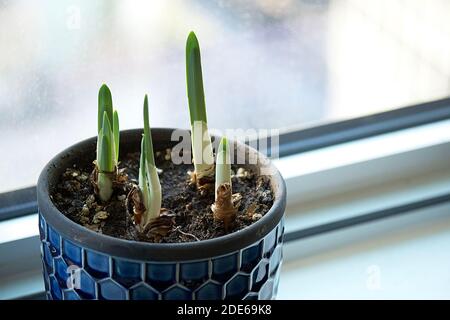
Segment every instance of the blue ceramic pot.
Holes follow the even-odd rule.
[[[159,244],[130,241],[108,236],[94,232],[72,221],[65,216],[53,205],[50,196],[62,172],[75,163],[81,164],[94,161],[96,146],[96,137],[79,143],[64,151],[51,160],[40,175],[38,185],[39,225],[44,278],[45,286],[48,299],[162,299],[166,300],[217,299],[273,299],[276,295],[282,258],[283,224],[286,196],[285,184],[278,171],[270,164],[266,165],[275,197],[273,206],[259,221],[244,229],[218,238],[197,242],[169,244]],[[121,133],[121,154],[139,150],[142,130],[129,130]],[[152,133],[155,149],[170,147],[177,143],[170,140],[173,129],[153,129]],[[247,146],[238,143],[237,148],[263,159],[261,154]],[[260,171],[260,163],[252,168]]]

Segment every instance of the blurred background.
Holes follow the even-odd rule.
[[[101,83],[107,83],[112,90],[114,103],[121,115],[121,129],[142,127],[141,111],[144,93],[150,93],[151,126],[187,128],[189,124],[185,83],[185,40],[190,30],[196,31],[201,46],[206,100],[210,127],[215,128],[275,128],[291,130],[365,115],[450,96],[450,2],[445,0],[422,1],[414,0],[367,1],[345,0],[252,0],[208,1],[192,0],[152,1],[120,1],[92,0],[50,1],[0,0],[0,193],[35,184],[40,171],[47,161],[59,151],[80,140],[96,134],[97,94]]]

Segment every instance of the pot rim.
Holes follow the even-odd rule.
[[[50,226],[66,239],[83,247],[106,255],[139,261],[146,260],[166,262],[173,261],[183,261],[196,260],[225,255],[257,243],[278,225],[284,213],[286,202],[286,188],[284,180],[279,172],[270,161],[267,166],[273,173],[270,177],[272,188],[274,192],[274,201],[272,206],[266,214],[259,220],[251,225],[232,233],[215,238],[193,242],[177,243],[151,243],[122,239],[96,232],[85,227],[71,220],[57,209],[50,197],[51,186],[49,181],[51,176],[55,175],[60,163],[74,156],[74,150],[85,148],[95,143],[97,137],[91,137],[69,147],[62,151],[51,159],[44,168],[39,177],[37,187],[37,196],[39,213]],[[121,144],[135,136],[140,138],[143,129],[132,129],[119,132]],[[164,139],[158,139],[157,135],[170,135],[174,128],[151,128],[155,147]],[[264,155],[252,148],[237,141],[237,145],[241,145],[249,151],[258,153],[259,158],[267,159]]]

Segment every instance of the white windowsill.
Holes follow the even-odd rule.
[[[450,203],[433,207],[413,213],[337,231],[324,235],[285,245],[285,261],[283,265],[277,299],[450,299],[450,227]],[[315,250],[308,250],[307,247],[315,247]]]

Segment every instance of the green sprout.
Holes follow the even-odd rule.
[[[230,153],[228,141],[224,136],[220,142],[217,154],[216,162],[215,189],[215,202],[211,207],[215,219],[223,222],[226,230],[230,224],[230,223],[234,221],[237,213],[237,209],[233,203],[231,173],[231,168]]]
[[[187,92],[189,105],[192,139],[192,146],[195,171],[195,180],[200,186],[204,182],[213,181],[214,177],[214,161],[213,150],[210,136],[208,132],[206,111],[203,84],[201,63],[199,43],[194,32],[190,32],[186,45],[186,62]]]
[[[147,94],[145,95],[143,112],[144,116],[144,133],[141,142],[141,150],[139,174],[139,185],[142,195],[142,200],[145,207],[145,211],[141,220],[141,225],[144,227],[152,220],[158,217],[160,213],[162,196],[161,193],[161,188],[154,157],[152,140],[149,123],[148,100]]]
[[[98,101],[98,128],[97,151],[97,157],[96,161],[97,171],[97,182],[98,194],[102,202],[108,201],[112,195],[113,191],[113,183],[117,177],[117,171],[119,151],[119,120],[117,111],[113,111],[113,108],[111,92],[107,86],[104,83],[99,90]]]

